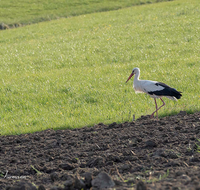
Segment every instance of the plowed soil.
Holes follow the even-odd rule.
[[[199,151],[200,127],[200,112],[193,114],[187,114],[181,111],[178,115],[162,118],[158,120],[151,120],[148,116],[144,116],[134,122],[127,122],[120,124],[114,123],[107,125],[100,123],[90,128],[84,127],[80,129],[68,130],[48,130],[31,134],[26,134],[15,136],[0,136],[0,189],[16,189],[11,187],[17,186],[18,181],[25,181],[40,189],[91,189],[91,179],[88,183],[88,178],[92,177],[93,179],[102,171],[106,172],[115,182],[115,189],[179,189],[186,189],[191,190],[196,189],[200,189],[200,155]],[[136,186],[139,181],[144,181],[143,187]],[[85,176],[89,176],[86,181]]]

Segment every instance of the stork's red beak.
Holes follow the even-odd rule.
[[[131,74],[127,80],[126,83],[129,81],[134,74],[132,72]]]

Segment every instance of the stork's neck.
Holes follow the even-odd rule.
[[[137,83],[139,80],[140,73],[138,71],[135,75],[134,79],[134,83]]]

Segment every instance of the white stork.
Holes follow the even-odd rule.
[[[155,111],[157,115],[157,120],[158,118],[158,110],[165,105],[165,103],[161,97],[165,96],[166,97],[173,100],[176,100],[181,98],[182,94],[180,93],[183,93],[178,91],[174,88],[171,88],[171,87],[161,82],[146,80],[141,80],[139,79],[140,73],[140,69],[138,68],[134,68],[132,71],[132,72],[126,82],[128,82],[130,78],[134,75],[135,75],[133,85],[133,87],[136,93],[145,93],[149,95],[154,99],[156,107],[156,110],[152,113],[150,118],[153,118]],[[158,109],[157,105],[156,98],[160,98],[160,99],[163,103]]]

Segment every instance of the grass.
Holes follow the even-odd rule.
[[[143,173],[143,175],[138,175],[133,178],[133,177],[130,178],[126,180],[122,180],[125,182],[131,185],[127,186],[130,187],[134,185],[135,184],[130,184],[131,181],[135,180],[135,179],[143,182],[148,184],[153,183],[164,180],[164,179],[168,178],[168,177],[170,173],[169,174],[169,169],[167,169],[165,173],[162,175],[160,174],[159,176],[155,176],[154,173],[154,171],[150,170],[145,170]]]
[[[143,180],[147,183],[153,183],[159,181],[160,181],[167,178],[169,175],[169,169],[167,169],[166,173],[162,175],[158,175],[160,176],[158,178],[151,176],[151,172],[149,172],[150,174],[149,179],[145,180]]]
[[[192,113],[200,109],[200,62],[199,55],[200,45],[199,41],[200,7],[198,0],[192,0],[190,4],[185,0],[179,0],[170,2],[151,4],[102,13],[96,13],[36,24],[10,30],[0,31],[0,105],[0,135],[27,133],[51,128],[55,129],[74,128],[93,125],[100,122],[105,123],[131,121],[133,113],[137,118],[142,115],[149,114],[155,110],[154,100],[145,94],[135,94],[131,82],[125,83],[133,68],[138,66],[141,70],[141,79],[157,80],[165,83],[183,92],[183,97],[177,102],[166,99],[166,106],[159,111],[159,116],[174,114],[182,110]]]
[[[31,164],[31,168],[38,174],[36,175],[41,175],[43,173],[38,170],[32,165]]]
[[[1,0],[0,15],[0,23],[4,23],[8,26],[13,27],[21,25],[26,25],[32,23],[36,23],[49,20],[56,19],[63,17],[68,17],[75,16],[83,14],[87,14],[95,12],[109,11],[131,6],[136,5],[166,1],[167,0],[127,0],[123,1],[117,0],[72,0],[74,1],[68,0],[59,0],[55,1],[51,0],[46,1],[44,0],[30,0],[32,1],[22,0],[19,1],[15,0]]]

